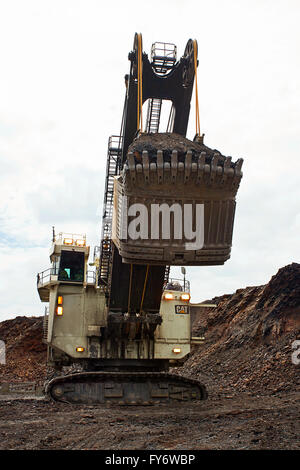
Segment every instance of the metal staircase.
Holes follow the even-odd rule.
[[[169,280],[170,270],[170,266],[166,265],[168,266],[165,267],[164,280],[165,283],[166,285]]]
[[[149,133],[157,133],[159,129],[160,118],[161,112],[162,99],[153,98],[149,100],[148,105],[147,113],[146,126],[146,132]]]
[[[43,321],[43,338],[44,342],[47,342],[48,336],[48,331],[49,313],[49,307],[46,306],[45,309]]]
[[[99,283],[106,286],[108,282],[110,263],[111,265],[112,242],[111,240],[112,230],[113,200],[114,184],[114,177],[120,173],[120,163],[122,148],[122,136],[110,136],[108,143],[106,178],[104,200],[103,207],[102,234],[100,248],[99,273]]]

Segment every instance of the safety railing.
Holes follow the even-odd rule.
[[[151,55],[152,61],[155,56],[165,57],[169,57],[176,60],[177,54],[177,48],[175,44],[171,43],[156,42],[152,44],[151,51]]]
[[[50,268],[37,274],[37,287],[41,287],[48,283],[52,281],[51,277],[52,275],[57,276],[58,276],[58,269],[52,267]],[[96,275],[95,271],[88,270],[86,276],[86,282],[91,284],[95,284],[96,280]],[[75,279],[70,281],[75,282]],[[64,282],[67,280],[63,280]]]
[[[60,232],[59,234],[54,236],[53,238],[53,242],[60,244],[70,245],[74,245],[79,247],[83,247],[86,246],[86,235],[84,234],[80,234],[70,233]]]
[[[93,255],[94,263],[96,259],[99,259],[101,252],[101,247],[97,245],[97,246],[94,247],[94,257]]]
[[[86,278],[86,282],[90,284],[95,284],[96,282],[96,275],[95,271],[93,271],[89,270],[88,272],[87,270]]]
[[[113,135],[109,137],[108,145],[108,149],[111,155],[113,156],[117,156],[121,155],[123,141],[123,137],[121,136]]]
[[[187,280],[178,279],[174,278],[169,278],[169,279],[166,283],[165,281],[164,290],[176,290],[186,292],[190,292],[190,282]]]
[[[51,267],[37,274],[37,285],[40,287],[50,282],[51,280],[51,276],[53,275],[57,276],[58,274],[58,269],[54,267]]]
[[[152,65],[156,73],[163,75],[170,71],[174,66],[176,62],[177,53],[177,49],[176,45],[169,43],[155,42],[157,43],[152,44],[151,55]]]

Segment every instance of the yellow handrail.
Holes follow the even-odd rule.
[[[198,50],[197,41],[193,39],[194,59],[195,79],[195,95],[196,115],[196,135],[197,133],[200,137],[200,115],[199,110],[198,93],[197,74],[197,58]]]
[[[138,66],[138,87],[137,108],[137,130],[141,130],[142,131],[143,122],[142,109],[143,102],[142,97],[142,35],[138,33],[137,37],[138,41],[138,56],[137,60]]]

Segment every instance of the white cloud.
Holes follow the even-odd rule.
[[[94,0],[0,1],[0,103],[0,232],[2,236],[0,272],[1,284],[0,319],[19,314],[43,313],[35,288],[35,273],[47,267],[52,224],[59,230],[86,232],[92,244],[98,244],[100,235],[99,207],[102,203],[108,135],[119,133],[124,96],[124,76],[129,68],[127,56],[132,47],[134,32],[143,32],[144,51],[149,52],[153,41],[176,42],[180,57],[189,38],[197,38],[199,45],[199,92],[202,130],[206,144],[236,158],[245,158],[244,177],[239,190],[232,257],[223,267],[188,268],[195,301],[232,291],[244,285],[264,283],[282,265],[299,260],[299,202],[300,98],[298,89],[300,80],[299,33],[300,8],[298,0],[255,0],[241,2],[237,0],[170,1],[142,4],[136,1],[107,3]],[[193,138],[195,131],[194,109],[192,105],[188,137]]]

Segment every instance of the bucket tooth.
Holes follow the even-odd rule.
[[[169,172],[171,167],[169,162],[165,162],[164,165],[164,171],[165,171]]]
[[[142,159],[143,165],[144,177],[146,182],[149,182],[149,160],[148,151],[145,151],[145,149],[142,153]]]
[[[219,164],[217,167],[217,176],[221,176],[223,173],[223,169]]]
[[[242,176],[242,173],[241,168],[243,164],[243,159],[241,158],[239,159],[238,159],[235,165],[235,173],[238,175]]]
[[[211,161],[211,167],[210,182],[213,184],[215,181],[217,167],[218,157],[219,157],[218,154],[215,153]]]
[[[132,182],[134,183],[136,179],[136,172],[135,161],[134,156],[132,152],[129,152],[128,155],[127,160],[128,158],[128,165]]]
[[[226,157],[224,163],[223,175],[221,183],[224,184],[225,184],[226,181],[228,176],[230,167],[231,167],[231,163],[232,157]]]
[[[177,172],[178,162],[178,154],[176,150],[174,150],[172,151],[171,160],[171,170],[172,182],[175,183],[176,181]]]
[[[206,156],[206,152],[201,152],[199,157],[198,158],[198,176],[197,180],[199,184],[200,183],[203,181],[204,173],[205,162]]]
[[[157,167],[155,162],[151,162],[150,165],[150,172],[156,172]]]
[[[185,162],[185,177],[184,179],[186,183],[189,179],[191,171],[192,155],[192,154],[191,150],[188,150],[186,155]]]
[[[235,171],[233,168],[229,168],[228,173],[228,175],[231,179],[234,175]]]
[[[204,173],[206,174],[210,174],[211,172],[211,166],[209,164],[205,164],[204,167]]]
[[[163,152],[160,150],[158,150],[157,153],[157,170],[158,182],[160,185],[163,181]]]
[[[243,163],[243,159],[238,159],[235,165],[234,176],[233,182],[233,186],[238,186],[242,177],[242,173],[241,168]]]
[[[179,172],[183,172],[184,170],[184,163],[182,162],[178,162],[178,170]]]

